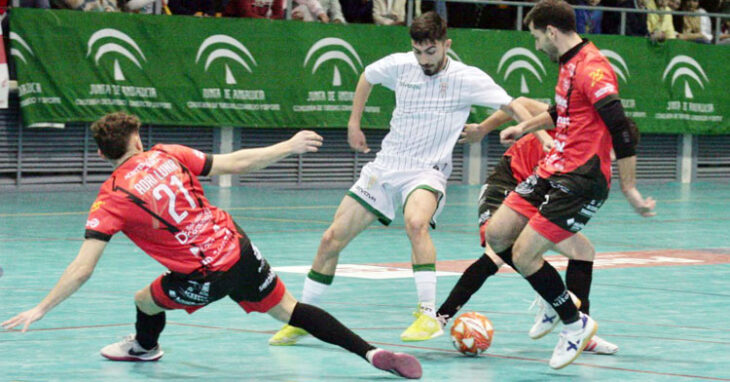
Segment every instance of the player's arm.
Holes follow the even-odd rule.
[[[511,144],[525,134],[532,133],[545,129],[551,129],[555,127],[555,120],[551,111],[554,108],[552,107],[547,111],[543,112],[516,125],[507,128],[501,131],[500,135],[500,139],[503,144]]]
[[[361,119],[365,106],[374,85],[367,81],[364,72],[359,79],[354,96],[352,109],[348,123],[348,142],[351,148],[359,152],[368,153],[370,150],[367,145],[365,136],[361,129]]]
[[[526,115],[528,119],[548,109],[548,105],[541,102],[524,97],[518,97],[509,104],[504,106],[492,114],[479,124],[466,124],[459,143],[475,143],[480,141],[489,133],[498,127],[512,120],[522,121]],[[552,141],[549,135],[545,134],[548,138]]]
[[[599,115],[609,130],[612,137],[613,149],[616,157],[620,183],[623,194],[638,214],[645,217],[654,216],[655,202],[651,197],[644,199],[641,194],[636,188],[636,158],[635,149],[636,143],[629,130],[629,122],[624,112],[623,107],[618,96],[609,96],[598,102],[594,105]]]
[[[107,242],[96,239],[86,239],[83,243],[76,258],[68,266],[55,286],[41,302],[33,308],[17,315],[1,324],[4,329],[11,329],[22,324],[22,331],[25,332],[31,323],[39,320],[52,309],[74,293],[90,278],[97,263],[102,254]]]
[[[257,170],[265,167],[285,157],[295,154],[302,154],[308,152],[316,152],[322,144],[323,138],[313,131],[302,130],[289,139],[270,146],[250,149],[243,149],[230,153],[213,155],[212,163],[210,171],[207,175],[236,174],[241,174]]]

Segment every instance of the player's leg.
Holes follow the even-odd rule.
[[[330,227],[324,233],[310,271],[305,279],[302,294],[302,301],[309,304],[318,305],[322,295],[333,282],[340,251],[355,237],[375,220],[376,215],[364,207],[350,195],[344,197],[336,212],[334,220]],[[292,345],[308,333],[304,330],[287,324],[269,339],[269,344],[279,346]]]
[[[111,360],[118,361],[155,361],[161,358],[164,353],[160,348],[158,341],[160,335],[165,326],[166,320],[165,309],[157,305],[152,297],[150,285],[135,293],[136,317],[135,327],[136,333],[126,337],[121,341],[107,346],[101,349],[101,355]]]
[[[429,232],[431,220],[438,206],[439,194],[431,190],[419,188],[413,191],[410,195],[404,207],[404,217],[405,229],[411,245],[411,259],[418,292],[418,299],[424,313],[434,316],[435,308],[435,299],[436,279],[435,272],[436,250]]]
[[[569,258],[565,276],[566,285],[569,291],[579,299],[581,304],[578,309],[585,314],[589,314],[590,301],[589,297],[592,280],[593,263],[595,256],[595,248],[588,238],[581,233],[577,233],[569,238],[562,241],[556,245],[555,250]],[[598,354],[615,354],[620,347],[596,335],[590,341],[583,351]]]
[[[341,323],[335,318],[324,310],[309,304],[298,302],[286,291],[279,302],[267,312],[273,317],[291,326],[303,328],[315,337],[325,342],[339,346],[365,359],[375,367],[409,379],[417,379],[421,377],[422,371],[419,361],[413,356],[402,353],[396,353],[375,347],[364,340]]]
[[[306,279],[302,296],[302,301],[311,304],[318,305],[321,296],[333,280],[340,253],[352,239],[358,235],[378,217],[350,195],[346,195],[341,202],[336,212],[332,223],[326,230],[323,235],[310,271]]]
[[[408,378],[418,378],[422,375],[420,363],[412,356],[384,351],[380,351],[355,334],[323,310],[312,305],[297,302],[279,278],[272,270],[266,259],[257,252],[253,245],[242,248],[241,259],[229,272],[233,278],[229,280],[230,291],[228,296],[247,312],[257,311],[268,314],[291,327],[301,328],[320,340],[340,346],[366,359],[379,369],[393,372]]]
[[[468,301],[473,294],[477,292],[488,278],[497,273],[500,267],[505,264],[503,260],[496,255],[493,250],[487,246],[484,252],[479,258],[466,269],[456,284],[450,292],[448,297],[442,304],[437,311],[437,318],[443,328],[450,318],[454,317],[457,313]]]
[[[530,223],[519,236],[513,247],[513,259],[517,268],[540,296],[551,304],[565,325],[550,361],[550,366],[557,369],[567,366],[579,356],[597,329],[597,323],[587,315],[580,313],[570,297],[563,281],[555,268],[542,259],[542,254],[554,244],[547,238],[533,228],[535,216]]]

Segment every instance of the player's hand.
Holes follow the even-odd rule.
[[[500,142],[505,145],[511,145],[518,139],[523,135],[522,123],[516,125],[508,127],[500,132]]]
[[[544,142],[543,141],[542,148],[545,153],[550,152],[554,146],[554,144],[553,140],[548,141]]]
[[[656,201],[652,197],[648,197],[639,204],[633,206],[636,212],[643,217],[651,217],[656,215],[654,209],[656,205]]]
[[[301,154],[309,152],[317,152],[318,148],[322,146],[323,138],[315,132],[307,130],[302,130],[289,139],[289,143],[291,147],[291,154]]]
[[[371,152],[367,145],[366,138],[362,131],[359,127],[357,128],[348,128],[348,142],[351,148],[356,151],[364,153]]]
[[[638,190],[635,187],[623,192],[628,201],[634,209],[638,214],[644,217],[651,217],[656,215],[654,209],[656,206],[656,201],[651,197],[643,198]]]
[[[26,332],[30,324],[41,319],[45,314],[42,310],[37,307],[34,308],[19,314],[12,318],[7,320],[0,324],[5,330],[9,330],[21,325],[23,326],[21,331]]]
[[[479,128],[479,124],[466,124],[463,129],[462,134],[461,132],[461,137],[458,141],[458,143],[475,143],[479,142],[483,139],[484,135]]]

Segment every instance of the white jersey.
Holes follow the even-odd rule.
[[[479,69],[448,58],[444,69],[432,76],[425,75],[413,52],[391,54],[367,66],[364,73],[366,80],[372,84],[380,84],[395,91],[396,105],[390,123],[390,131],[383,140],[381,150],[377,153],[375,164],[394,170],[404,170],[422,168],[435,168],[449,175],[452,169],[452,152],[467,120],[472,105],[484,106],[496,109],[511,102],[512,98],[484,72]]]

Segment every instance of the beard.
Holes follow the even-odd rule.
[[[438,64],[426,65],[420,65],[425,75],[430,76],[432,76],[438,73],[443,67],[445,63],[446,58],[445,54],[443,58],[442,58]]]
[[[553,47],[548,47],[545,51],[551,61],[557,63],[559,62],[559,54],[557,48]]]

